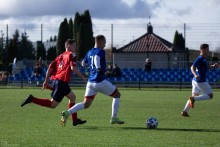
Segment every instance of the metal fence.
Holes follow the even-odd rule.
[[[143,67],[139,67],[134,65],[133,67],[121,68],[121,76],[117,77],[113,76],[108,76],[107,79],[108,80],[115,84],[119,87],[134,87],[138,88],[147,87],[171,87],[178,88],[187,87],[191,87],[191,81],[193,77],[189,67],[191,64],[191,62],[175,62],[179,66],[172,68],[163,68],[164,62],[157,61],[159,66],[156,68],[150,69],[152,70],[148,72],[144,71]],[[42,75],[37,77],[33,75],[34,61],[27,62],[19,61],[15,71],[12,72],[12,74],[6,76],[5,80],[0,80],[0,84],[5,86],[16,87],[32,87],[41,86],[44,81],[47,69],[48,63],[43,63],[42,68]],[[216,69],[212,69],[208,72],[207,76],[207,80],[213,87],[218,87],[220,80],[220,69],[218,68]],[[71,79],[70,86],[79,87],[85,87],[85,83],[79,78],[74,73]],[[78,64],[78,70],[82,73],[87,77],[89,76],[89,68],[81,66],[80,61]],[[166,64],[172,64],[173,62],[169,61],[171,62]]]
[[[164,23],[156,24],[152,23],[154,33],[168,41],[173,42],[174,34],[176,30],[180,33],[182,33],[185,38],[186,43],[186,47],[190,49],[197,49],[201,43],[205,42],[210,44],[210,49],[213,51],[220,51],[220,23],[178,23],[162,24]],[[141,24],[137,22],[134,24],[105,24],[93,23],[93,28],[94,36],[100,34],[104,34],[107,39],[107,47],[109,48],[114,47],[119,48],[136,39],[141,36],[147,32],[147,24]],[[55,24],[21,24],[0,24],[0,29],[1,33],[0,37],[6,37],[11,38],[17,28],[21,32],[26,32],[28,35],[30,40],[34,42],[39,41],[46,43],[49,48],[48,41],[51,36],[58,35],[59,23]]]

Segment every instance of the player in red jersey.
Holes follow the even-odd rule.
[[[69,86],[70,79],[71,77],[72,71],[76,74],[84,80],[82,81],[86,81],[86,78],[77,70],[76,63],[76,58],[75,51],[76,45],[75,40],[69,39],[65,42],[65,45],[66,51],[58,56],[49,66],[46,75],[45,80],[43,84],[42,89],[48,89],[52,90],[51,96],[52,98],[51,100],[47,99],[43,99],[34,97],[33,95],[29,95],[28,98],[25,99],[21,105],[21,107],[22,107],[27,104],[32,103],[50,108],[55,108],[62,100],[65,95],[69,100],[68,107],[69,108],[70,108],[75,105],[76,96],[75,95],[71,90]],[[86,123],[86,121],[85,120],[81,120],[77,118],[77,113],[73,113],[75,114],[72,114],[73,126]],[[50,77],[53,82],[53,87],[49,86],[48,82]]]

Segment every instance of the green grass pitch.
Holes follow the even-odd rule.
[[[201,101],[195,103],[195,108],[189,111],[190,117],[185,119],[180,114],[186,102],[187,97],[191,95],[191,89],[185,89],[181,91],[177,89],[119,89],[122,94],[119,112],[119,117],[127,123],[124,125],[112,125],[109,123],[111,112],[111,98],[100,94],[97,95],[93,104],[89,109],[83,110],[78,113],[79,117],[87,120],[87,123],[81,126],[73,127],[70,118],[64,128],[60,124],[60,114],[62,110],[66,110],[68,101],[65,98],[56,109],[50,109],[32,104],[28,104],[21,109],[20,104],[26,96],[30,93],[37,97],[46,98],[50,98],[50,91],[42,91],[40,89],[0,89],[1,96],[0,101],[0,146],[26,147],[48,147],[99,146],[184,146],[220,146],[220,91],[217,89],[213,90],[214,94],[214,98],[209,101]],[[150,115],[156,117],[159,122],[158,128],[154,130],[146,129],[145,122]],[[77,97],[77,102],[83,101],[84,89],[76,89],[72,88]]]

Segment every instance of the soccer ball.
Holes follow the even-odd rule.
[[[147,128],[151,129],[155,129],[158,125],[158,121],[155,117],[151,117],[146,120],[146,124]]]

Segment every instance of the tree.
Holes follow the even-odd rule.
[[[52,42],[56,42],[57,40],[57,36],[55,34],[54,36],[51,36],[49,40],[46,41]]]
[[[77,45],[76,50],[77,60],[79,60],[82,58],[79,58],[83,56],[83,50],[80,50],[84,47],[83,44],[83,30],[82,32],[83,28],[83,26],[81,23],[78,29],[79,31],[77,33],[77,38],[76,43]]]
[[[8,61],[9,63],[13,62],[14,58],[17,58],[17,60],[21,60],[25,58],[29,59],[33,59],[34,57],[34,48],[32,42],[27,38],[29,37],[26,32],[22,33],[20,37],[20,35],[19,31],[16,29],[14,34],[13,35],[12,39],[9,40],[9,43],[7,49],[7,53]]]
[[[49,42],[53,42],[53,40],[52,35],[49,40]]]
[[[3,65],[7,65],[8,63],[8,59],[6,47],[6,40],[5,40],[3,31],[1,31],[0,42],[0,61]]]
[[[41,41],[37,41],[37,51],[36,60],[43,59],[41,60],[46,60],[46,51],[44,45]]]
[[[1,29],[0,40],[0,51],[2,51],[5,47],[5,43],[4,34],[2,30]]]
[[[54,60],[55,59],[57,55],[56,54],[56,46],[48,48],[47,55],[47,60],[50,61]]]
[[[184,39],[182,34],[177,31],[176,31],[174,35],[174,39],[173,42],[174,46],[180,49],[185,50],[185,39]]]
[[[19,56],[18,53],[19,44],[19,40],[20,34],[19,36],[19,32],[16,28],[14,35],[13,33],[13,38],[9,40],[8,48],[7,49],[8,55],[8,59],[9,63],[13,62],[14,58]]]
[[[80,23],[81,19],[80,15],[77,11],[75,14],[74,22],[73,31],[73,39],[77,40],[77,34],[79,30]]]
[[[68,35],[68,39],[73,39],[73,22],[72,18],[69,19],[68,30],[69,28]]]
[[[93,36],[92,22],[90,14],[88,10],[86,10],[83,15],[83,19],[84,17],[83,21],[84,27],[85,27],[83,32],[85,33],[85,43],[86,41],[85,46],[85,50],[86,50],[83,56],[85,56],[85,53],[90,49],[93,47],[94,47],[95,41],[94,37]]]
[[[88,10],[87,10],[81,15],[77,12],[75,13],[74,24],[71,17],[69,20],[69,22],[68,24],[66,17],[64,20],[60,25],[59,30],[57,42],[57,56],[65,51],[65,41],[70,38],[71,39],[75,39],[77,43],[76,50],[77,56],[77,60],[81,60],[85,55],[87,51],[93,47],[95,42],[94,40],[92,27],[92,23],[90,14]]]
[[[74,24],[74,38],[76,39],[77,43],[76,54],[77,52],[77,60],[79,60],[83,59],[86,54],[86,52],[94,46],[94,40],[92,27],[92,23],[90,14],[88,10],[87,10],[81,15],[79,15],[78,11],[75,15]]]
[[[212,61],[218,62],[219,61],[218,57],[214,56],[213,58],[212,56]]]
[[[21,39],[19,44],[19,48],[18,48],[20,53],[18,57],[18,60],[25,59],[23,58],[32,59],[34,58],[34,48],[32,43],[28,38],[28,36],[26,32],[25,32],[21,34]]]
[[[68,23],[66,17],[63,22],[61,22],[59,29],[57,43],[57,55],[58,55],[64,52],[65,50],[65,42],[68,38],[68,34],[69,28]]]

